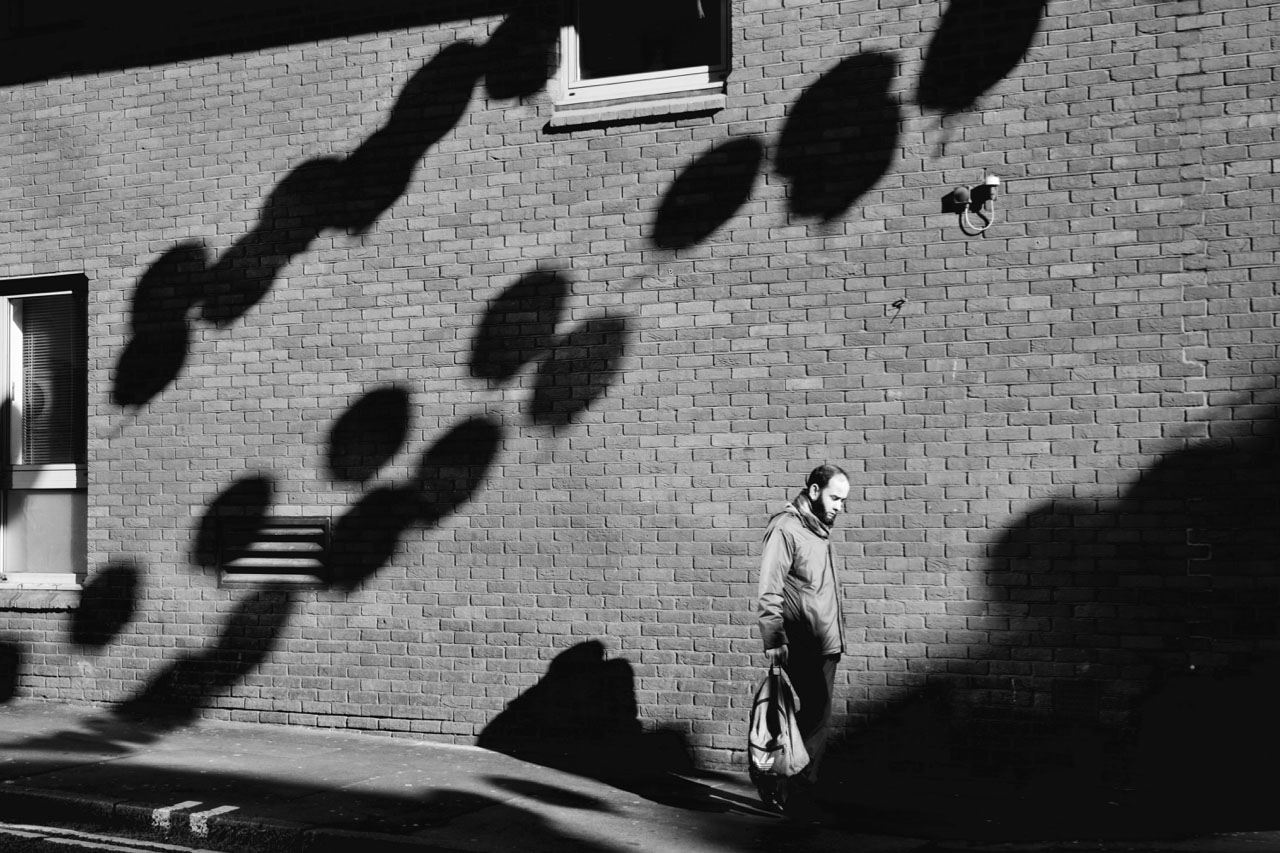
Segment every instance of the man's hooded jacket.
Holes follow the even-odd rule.
[[[830,540],[830,529],[812,511],[810,498],[803,491],[793,503],[771,518],[765,533],[759,587],[759,625],[765,650],[787,645],[826,655],[843,654],[845,649],[839,591]]]

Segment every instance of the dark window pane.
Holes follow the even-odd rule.
[[[722,0],[652,0],[642,3],[628,3],[615,0],[579,0],[577,24],[581,79],[592,79],[701,66],[724,66]]]

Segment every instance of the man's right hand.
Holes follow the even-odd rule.
[[[766,650],[766,656],[770,665],[785,666],[788,660],[788,645],[783,645],[778,647]]]

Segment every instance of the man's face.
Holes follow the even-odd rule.
[[[829,481],[826,487],[820,489],[815,485],[809,487],[809,496],[811,500],[814,514],[825,524],[829,525],[833,524],[838,514],[843,511],[844,503],[850,491],[849,481],[844,476],[836,476]]]

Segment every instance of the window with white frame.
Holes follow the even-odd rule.
[[[84,577],[86,566],[86,388],[85,279],[80,276],[0,280],[0,349],[6,393],[3,401],[6,460],[0,500],[0,585],[47,588],[73,587]]]
[[[572,12],[562,30],[562,70],[566,101],[596,101],[657,95],[722,91],[728,64],[728,0],[649,0],[643,3],[626,3],[615,0],[571,0]]]

